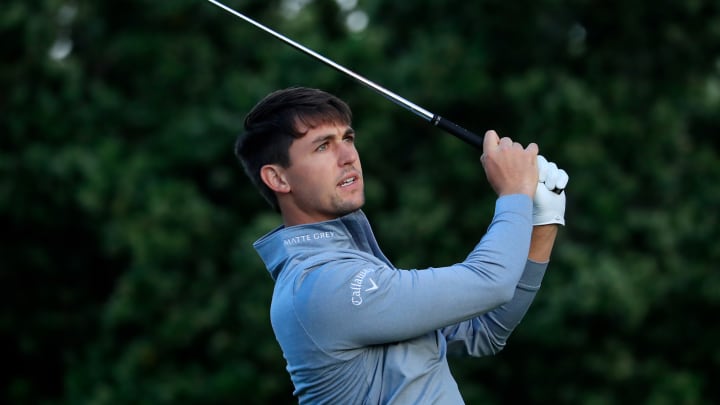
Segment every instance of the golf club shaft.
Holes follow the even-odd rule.
[[[215,0],[207,0],[213,4],[238,17],[302,52],[349,76],[365,86],[370,88],[391,101],[400,106],[419,116],[425,120],[477,148],[482,150],[482,138],[476,134],[452,122],[417,105],[389,90],[358,74],[291,39],[279,33],[235,10]]]

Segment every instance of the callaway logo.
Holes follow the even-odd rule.
[[[375,271],[372,269],[364,269],[359,272],[350,280],[351,300],[352,304],[358,306],[363,303],[363,299],[362,292],[371,292],[380,289],[378,285],[368,274]],[[365,284],[366,278],[369,285]]]

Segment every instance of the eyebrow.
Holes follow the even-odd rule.
[[[320,135],[314,139],[311,143],[314,144],[319,144],[324,142],[335,137],[337,135],[333,133],[330,134]],[[343,134],[343,136],[349,135],[353,135],[355,134],[355,130],[353,128],[349,127],[348,127]]]

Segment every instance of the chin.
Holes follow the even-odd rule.
[[[362,201],[345,204],[344,204],[338,207],[337,211],[340,216],[346,215],[359,210],[364,206],[364,199],[360,200]]]

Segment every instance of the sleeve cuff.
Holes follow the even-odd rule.
[[[505,195],[500,197],[496,200],[495,209],[496,214],[505,211],[515,212],[527,218],[528,222],[532,220],[533,201],[527,194],[511,194],[509,195]]]
[[[535,291],[539,289],[546,270],[549,263],[539,263],[528,259],[525,268],[517,287],[527,290]]]

